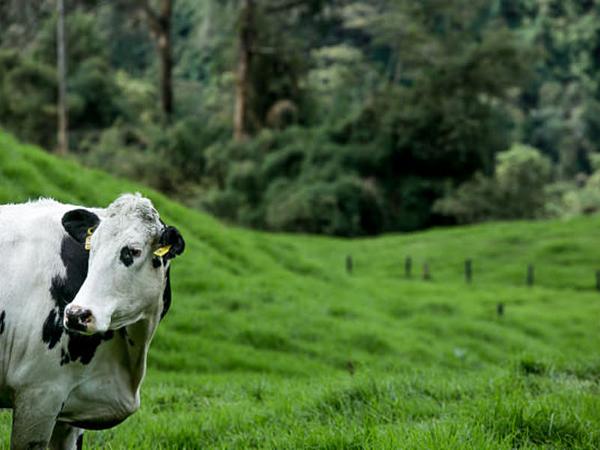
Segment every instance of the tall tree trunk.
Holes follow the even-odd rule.
[[[68,132],[67,97],[66,76],[67,69],[66,64],[66,49],[64,23],[64,4],[63,0],[57,0],[57,11],[58,15],[57,26],[57,67],[58,89],[58,119],[57,148],[58,153],[63,155],[68,153]]]
[[[239,41],[238,45],[239,47],[235,99],[234,118],[234,139],[237,141],[243,141],[248,135],[248,101],[250,93],[250,68],[252,57],[252,49],[254,37],[254,0],[244,0],[243,6],[241,11],[238,37]]]
[[[143,5],[148,20],[149,26],[156,43],[160,64],[160,82],[161,108],[168,121],[171,117],[174,109],[174,100],[172,78],[173,64],[171,38],[171,26],[173,3],[174,0],[161,0],[158,14],[153,10],[146,0]]]
[[[158,46],[161,64],[160,72],[161,94],[161,102],[163,111],[166,117],[171,118],[173,111],[173,92],[172,75],[173,63],[172,59],[171,32],[172,0],[162,0],[160,17],[161,27],[161,33],[158,39]]]

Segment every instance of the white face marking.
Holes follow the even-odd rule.
[[[163,226],[156,211],[149,200],[138,196],[127,195],[119,198],[107,208],[106,214],[92,235],[87,278],[72,303],[66,309],[82,308],[91,312],[91,317],[87,324],[87,333],[104,332],[110,329],[117,329],[147,317],[158,314],[162,307],[161,299],[164,288],[167,267],[162,264],[157,268],[153,264],[154,252]]]

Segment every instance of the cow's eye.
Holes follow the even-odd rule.
[[[129,247],[123,247],[121,250],[120,255],[120,259],[123,264],[127,267],[129,267],[132,263],[133,265],[133,258],[138,257],[142,254],[140,249],[136,249]]]

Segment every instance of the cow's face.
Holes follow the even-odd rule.
[[[84,334],[93,334],[121,328],[145,318],[156,317],[168,306],[164,301],[170,259],[182,253],[185,245],[180,233],[173,227],[164,226],[150,201],[138,195],[123,195],[106,209],[106,215],[101,218],[89,211],[80,209],[68,212],[63,218],[63,225],[72,237],[89,247],[88,271],[86,279],[74,299],[65,309],[64,324],[67,329]]]

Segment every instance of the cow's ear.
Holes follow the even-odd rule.
[[[62,219],[62,225],[70,236],[80,243],[84,243],[89,229],[94,228],[99,224],[100,220],[96,214],[84,209],[78,209],[67,212]]]
[[[166,226],[163,230],[159,239],[159,246],[162,248],[168,248],[168,252],[164,256],[165,259],[171,259],[179,255],[184,252],[185,246],[185,242],[179,231],[175,227],[171,226]]]

